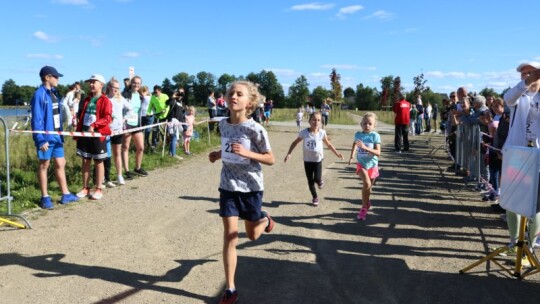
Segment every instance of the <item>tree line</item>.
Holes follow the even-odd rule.
[[[445,93],[434,93],[428,85],[423,74],[413,77],[414,89],[408,92],[401,86],[401,80],[399,76],[388,75],[380,79],[380,88],[365,86],[361,83],[357,85],[355,89],[348,87],[343,90],[340,81],[342,76],[333,68],[329,77],[330,90],[319,85],[310,91],[307,79],[304,75],[299,76],[288,89],[288,94],[286,95],[282,86],[273,72],[264,70],[258,73],[252,72],[245,76],[238,76],[226,73],[217,78],[214,74],[203,71],[193,75],[185,72],[181,72],[169,78],[165,78],[162,83],[162,92],[170,96],[176,90],[181,87],[185,90],[187,97],[187,103],[198,106],[205,106],[209,91],[217,93],[225,93],[227,87],[236,80],[247,80],[258,84],[260,92],[268,99],[272,99],[275,107],[284,108],[296,108],[304,105],[309,102],[318,109],[324,100],[328,98],[346,105],[350,108],[355,108],[361,110],[389,110],[401,93],[409,101],[414,103],[417,95],[421,95],[424,102],[441,105],[443,99],[449,96]],[[0,105],[9,106],[26,103],[30,101],[36,87],[27,85],[19,86],[10,78],[2,86],[0,100]],[[60,84],[57,88],[61,96],[65,95],[69,88],[69,84]],[[477,94],[486,95],[500,96],[492,89],[486,88]],[[83,90],[88,92],[88,85],[82,81],[80,81]]]

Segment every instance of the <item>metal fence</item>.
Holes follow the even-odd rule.
[[[482,177],[482,167],[486,168],[483,164],[483,155],[481,151],[481,133],[479,125],[460,124],[457,128],[456,133],[456,157],[455,162],[464,170],[468,171],[470,180],[482,181],[482,178],[486,179],[486,176]]]

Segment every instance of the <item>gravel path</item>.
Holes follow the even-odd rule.
[[[374,188],[372,210],[364,223],[355,219],[360,205],[360,181],[354,174],[354,167],[338,159],[326,149],[323,175],[327,185],[320,192],[321,206],[312,208],[303,169],[301,147],[297,147],[288,163],[284,164],[283,159],[290,144],[297,136],[296,128],[276,123],[270,127],[270,139],[276,158],[275,166],[264,167],[265,185],[264,206],[277,222],[275,229],[255,242],[248,241],[242,229],[239,247],[239,262],[236,279],[242,303],[513,303],[525,301],[535,303],[540,300],[539,275],[531,276],[522,281],[509,278],[492,263],[482,265],[461,276],[458,271],[484,256],[490,247],[503,245],[506,240],[505,224],[477,194],[463,187],[462,179],[443,170],[450,164],[442,150],[443,136],[432,134],[412,137],[411,153],[394,154],[392,126],[380,125],[384,146],[380,163],[381,176]],[[0,299],[5,303],[215,303],[225,286],[221,260],[222,225],[217,213],[220,164],[209,164],[206,155],[198,155],[174,167],[152,171],[148,177],[130,181],[127,185],[107,190],[102,201],[86,201],[50,211],[39,211],[30,219],[34,229],[18,230],[2,226],[0,254]],[[340,128],[329,126],[328,132],[336,148],[348,156],[356,127]]]

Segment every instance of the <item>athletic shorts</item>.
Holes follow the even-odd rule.
[[[128,124],[126,124],[126,130],[130,130],[133,129],[141,127],[139,126],[132,126]],[[142,133],[144,129],[139,129],[139,130],[131,132],[128,133],[130,134]]]
[[[79,138],[77,141],[77,155],[78,155],[86,159],[104,160],[104,159],[108,158],[108,154],[106,141],[101,141],[100,138],[96,138],[94,137],[90,138]]]
[[[372,180],[378,177],[379,175],[379,173],[378,166],[375,166],[367,170],[368,174],[368,177]],[[360,163],[357,163],[357,167],[356,174],[359,174],[360,170],[364,168],[363,167]]]
[[[262,203],[263,191],[247,192],[249,193],[239,192],[233,192],[220,189],[220,208],[219,215],[222,217],[228,217],[237,216],[245,220],[252,221],[257,221],[264,217],[261,211]]]
[[[270,117],[271,113],[270,111],[265,111],[264,114],[265,117],[268,118]]]
[[[119,145],[123,143],[123,135],[114,135],[116,136],[112,136],[110,141],[112,145]]]
[[[64,156],[64,152],[63,143],[59,142],[49,142],[48,150],[44,152],[38,148],[37,149],[37,156],[39,160],[49,160],[52,158],[63,158]]]

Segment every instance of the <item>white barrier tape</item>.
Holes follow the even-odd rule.
[[[69,136],[88,137],[101,137],[105,135],[103,135],[99,133],[93,132],[80,132],[60,131],[43,131],[23,130],[13,130],[12,128],[11,132],[20,133],[29,133],[38,134],[59,135]]]

